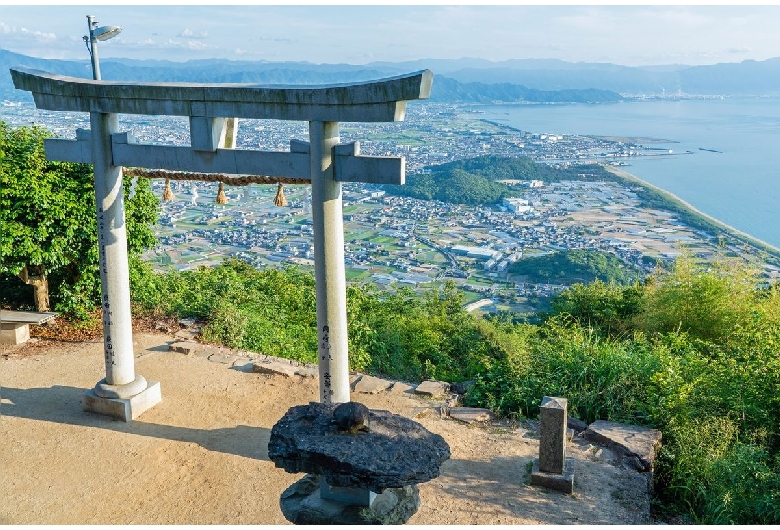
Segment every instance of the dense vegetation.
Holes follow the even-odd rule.
[[[461,169],[455,169],[446,171],[438,171],[430,173],[411,175],[404,186],[388,186],[394,194],[426,200],[438,200],[444,202],[472,205],[489,204],[494,204],[501,201],[505,197],[511,196],[515,194],[507,185],[491,180],[480,175],[467,172]]]
[[[576,249],[525,258],[510,265],[508,273],[524,276],[527,283],[553,283],[567,285],[577,283],[588,283],[597,279],[607,283],[627,284],[637,280],[643,275],[640,270],[627,264],[615,256],[606,252]]]
[[[99,301],[99,285],[94,180],[91,165],[47,161],[43,148],[43,139],[52,135],[40,127],[11,127],[0,120],[0,287],[5,287],[11,296],[20,282],[15,275],[40,278],[35,284],[40,296],[35,297],[39,310],[48,310],[49,294],[54,310],[87,314]],[[158,202],[147,180],[143,179],[137,185],[133,198],[129,200],[129,179],[125,183],[126,215],[129,252],[134,259],[156,242],[152,228],[157,218]]]
[[[662,429],[664,438],[655,473],[656,491],[667,512],[688,514],[694,521],[708,523],[780,523],[780,440],[776,427],[780,419],[780,290],[761,288],[757,270],[745,263],[725,260],[703,266],[682,257],[671,271],[659,271],[641,283],[622,285],[597,281],[575,285],[553,300],[553,310],[541,324],[518,323],[505,316],[481,319],[463,311],[461,294],[451,284],[418,298],[409,291],[379,292],[368,286],[351,286],[348,293],[351,369],[412,381],[428,378],[474,382],[466,397],[468,404],[490,407],[501,415],[535,417],[542,395],[567,396],[571,414],[589,422],[600,419],[642,424]],[[233,259],[219,267],[154,275],[146,264],[134,269],[132,279],[136,311],[194,316],[206,320],[204,339],[305,361],[315,361],[314,290],[312,277],[292,269],[260,271]]]
[[[139,312],[196,317],[207,322],[201,333],[205,340],[305,362],[316,362],[317,344],[314,277],[293,268],[258,270],[242,261],[228,260],[219,267],[180,272],[172,271],[162,275],[153,273],[150,264],[136,262],[131,271],[132,295]],[[478,347],[475,323],[462,308],[461,294],[450,284],[440,293],[432,293],[421,299],[410,290],[402,290],[392,293],[375,291],[371,286],[350,286],[347,291],[350,358],[350,367],[409,380],[432,378],[459,380],[470,377],[475,372],[461,364],[462,359],[469,356],[472,348]]]

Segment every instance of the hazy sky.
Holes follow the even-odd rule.
[[[477,57],[496,61],[529,58],[556,58],[569,61],[608,62],[626,65],[670,64],[708,64],[780,57],[780,6],[556,6],[396,5],[392,6],[336,5],[284,6],[142,5],[124,6],[94,5],[17,6],[0,4],[0,48],[37,57],[76,59],[89,58],[82,37],[87,32],[86,14],[93,14],[101,25],[120,25],[124,32],[99,46],[100,58],[119,57],[183,61],[189,59],[208,58],[360,64],[375,61],[398,61],[430,58],[443,59]]]

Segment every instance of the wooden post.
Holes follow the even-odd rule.
[[[50,311],[50,302],[48,288],[48,280],[46,275],[42,266],[33,266],[25,265],[18,275],[18,276],[24,283],[33,287],[34,291],[34,300],[36,311],[41,312],[46,312]],[[31,274],[30,268],[37,269],[37,274]]]

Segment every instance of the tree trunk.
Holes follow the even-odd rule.
[[[25,284],[32,285],[34,289],[34,299],[36,310],[40,312],[46,312],[50,311],[48,285],[48,280],[45,274],[43,266],[28,266],[23,268],[18,275]]]

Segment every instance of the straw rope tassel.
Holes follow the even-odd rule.
[[[174,199],[174,196],[171,189],[170,184],[170,180],[166,178],[165,183],[165,188],[163,194],[163,200],[166,201],[170,201]]]
[[[217,204],[221,204],[223,205],[228,203],[227,197],[226,196],[224,192],[223,183],[221,182],[220,181],[216,201]]]
[[[274,200],[274,204],[279,207],[283,207],[287,206],[287,201],[284,195],[283,190],[283,186],[281,182],[279,182],[278,185],[277,193]]]

